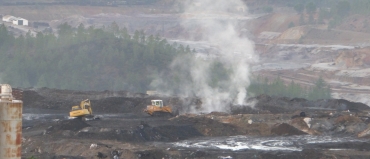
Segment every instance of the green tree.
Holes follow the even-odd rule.
[[[312,100],[323,99],[327,99],[331,98],[331,95],[330,88],[326,83],[322,77],[320,76],[318,80],[316,81],[314,86],[311,90],[308,95],[308,99]]]
[[[225,85],[221,85],[223,84],[221,83],[229,80],[229,75],[230,71],[226,69],[224,65],[220,62],[213,62],[211,65],[211,67],[209,73],[210,73],[209,77],[210,77],[208,82],[212,88],[213,87],[216,88],[216,87],[224,89],[229,86]]]
[[[302,3],[300,3],[296,5],[295,4],[294,8],[297,13],[302,14],[304,10],[304,4]]]
[[[61,36],[65,36],[72,35],[73,31],[72,27],[66,22],[58,26],[58,34]]]
[[[351,9],[351,6],[349,2],[347,1],[339,1],[337,5],[336,6],[336,10],[338,15],[342,17],[347,16],[349,13]]]
[[[303,14],[300,15],[299,24],[301,25],[305,25],[305,21],[304,16]]]
[[[312,14],[309,15],[309,19],[308,23],[311,24],[315,24],[315,22],[314,18]]]
[[[312,2],[309,2],[306,6],[306,12],[309,14],[313,14],[316,10],[317,6]]]
[[[263,8],[264,12],[268,13],[272,13],[273,12],[273,8],[270,6],[266,7]]]
[[[291,81],[287,86],[284,82],[279,76],[271,82],[270,83],[266,77],[264,81],[258,75],[257,77],[252,79],[251,83],[247,90],[248,90],[249,95],[253,95],[266,94],[272,96],[284,96],[293,98],[296,97],[301,98],[305,98],[310,100],[325,99],[330,99],[331,97],[331,90],[329,86],[325,82],[321,76],[315,83],[315,86],[311,87],[303,87],[293,81]]]
[[[110,25],[110,30],[115,34],[117,34],[118,33],[120,29],[117,23],[115,21],[111,23],[113,24]]]
[[[177,45],[171,45],[166,40],[159,37],[150,36],[148,37],[142,32],[137,31],[134,37],[130,37],[127,30],[121,30],[115,34],[112,33],[113,30],[105,30],[93,27],[85,28],[82,24],[77,28],[73,28],[65,22],[59,28],[58,37],[51,34],[45,34],[39,33],[35,36],[28,35],[15,38],[5,28],[0,25],[0,40],[0,49],[4,51],[0,51],[0,74],[4,75],[3,81],[11,84],[16,87],[30,87],[30,86],[66,89],[91,90],[120,89],[124,89],[130,91],[142,92],[149,88],[150,83],[153,79],[150,75],[152,70],[157,70],[157,72],[168,72],[168,66],[175,57],[180,54],[189,54],[183,50],[190,50],[190,48],[184,48],[180,51]]]

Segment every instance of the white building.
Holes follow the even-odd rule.
[[[28,26],[28,20],[24,19],[25,18],[16,17],[9,15],[5,15],[7,16],[3,16],[2,20],[5,22],[9,22],[15,25],[21,25]]]
[[[28,26],[28,20],[21,18],[17,18],[13,19],[13,24],[16,25],[21,25]]]
[[[12,19],[16,18],[14,16],[6,15],[4,17],[3,15],[2,21],[7,22],[12,22]]]

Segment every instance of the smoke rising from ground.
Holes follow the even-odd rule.
[[[230,104],[244,105],[247,94],[246,88],[249,86],[250,64],[256,62],[258,58],[254,52],[254,43],[247,38],[240,35],[238,24],[246,15],[246,5],[240,0],[193,0],[185,2],[185,10],[183,17],[182,26],[185,28],[199,28],[200,31],[196,32],[196,35],[188,35],[191,37],[197,37],[215,47],[217,51],[208,52],[209,55],[215,55],[214,58],[200,58],[194,54],[179,57],[173,61],[170,67],[172,71],[171,73],[172,79],[167,79],[159,78],[151,83],[153,87],[163,92],[186,96],[195,96],[201,98],[203,106],[199,109],[194,108],[190,113],[220,111],[228,111],[227,109]],[[188,31],[194,33],[193,29]]]

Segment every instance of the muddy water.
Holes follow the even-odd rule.
[[[300,136],[289,136],[267,137],[238,136],[222,137],[213,137],[197,138],[178,142],[168,143],[154,143],[155,146],[160,147],[170,147],[180,149],[187,149],[220,150],[227,150],[232,151],[236,153],[248,150],[271,151],[301,151],[304,149],[312,149],[341,150],[364,150],[361,146],[370,144],[370,139],[360,139],[353,137],[329,136],[322,136],[302,135]]]

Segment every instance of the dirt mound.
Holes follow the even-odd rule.
[[[304,132],[286,123],[282,123],[284,124],[280,124],[276,126],[275,126],[271,129],[271,133],[277,135],[303,135],[308,134]]]
[[[171,105],[174,111],[179,111],[182,115],[192,109],[201,109],[202,105],[201,99],[195,98],[163,97],[148,96],[140,94],[134,95],[122,92],[116,97],[109,97],[115,92],[96,92],[92,91],[84,92],[80,92],[64,90],[55,90],[43,88],[37,91],[33,90],[24,90],[23,100],[24,100],[24,109],[33,108],[51,110],[59,110],[67,113],[73,105],[79,105],[80,101],[85,98],[90,99],[94,114],[113,113],[133,113],[141,115],[147,115],[141,111],[150,103],[150,100],[157,99],[163,100],[165,105]],[[275,114],[280,113],[292,113],[296,111],[300,111],[311,112],[319,109],[324,110],[332,110],[357,112],[366,110],[370,110],[370,107],[364,104],[352,102],[341,99],[333,99],[312,101],[308,101],[304,99],[281,97],[273,97],[266,95],[261,95],[259,96],[248,99],[248,101],[258,101],[253,108],[245,106],[230,106],[231,114],[267,114],[271,113]],[[214,115],[228,115],[225,113],[213,112]],[[76,95],[80,97],[72,97]]]
[[[32,108],[41,109],[43,109],[64,110],[66,112],[71,109],[72,105],[79,105],[78,101],[74,101],[68,100],[66,96],[50,96],[52,95],[46,96],[42,95],[36,90],[23,90],[23,108],[27,110]]]
[[[163,151],[159,150],[147,150],[143,151],[140,151],[136,152],[136,156],[141,159],[154,159],[159,158],[157,159],[162,158],[170,158],[170,155],[165,154]]]
[[[295,118],[291,120],[290,124],[302,130],[308,130],[309,128],[307,124],[302,117],[298,117],[300,118]]]
[[[340,124],[351,123],[355,123],[357,122],[358,123],[363,121],[359,118],[354,116],[346,115],[342,115],[344,116],[340,116],[335,120],[336,124]]]
[[[199,98],[194,98],[165,97],[155,96],[149,96],[145,94],[137,93],[130,93],[123,91],[84,91],[62,90],[51,89],[45,88],[34,90],[24,90],[23,96],[24,108],[33,108],[49,110],[59,110],[65,112],[69,112],[72,106],[79,105],[81,100],[90,99],[94,114],[95,113],[101,114],[104,113],[135,113],[140,114],[145,107],[149,104],[151,100],[155,99],[159,99],[163,100],[164,104],[172,106],[173,110],[176,111],[185,112],[189,110],[191,106],[199,107],[201,103]]]
[[[54,156],[53,159],[85,159],[85,157],[71,156],[66,156],[62,155],[60,156]]]
[[[133,143],[141,142],[154,141],[171,142],[188,139],[190,138],[204,136],[196,128],[191,125],[187,124],[179,124],[175,123],[169,124],[156,124],[154,121],[149,124],[144,121],[136,124],[137,120],[129,121],[121,121],[125,123],[114,127],[111,125],[117,125],[117,123],[110,123],[109,121],[101,120],[96,120],[84,122],[84,121],[78,119],[68,120],[56,122],[52,122],[42,123],[39,125],[31,127],[29,131],[36,130],[43,130],[39,135],[44,136],[47,138],[72,139],[84,139],[91,140],[89,139],[100,140],[107,140],[127,142],[135,142]],[[124,126],[126,122],[131,126]],[[161,121],[157,119],[153,120]]]
[[[279,97],[273,97],[266,95],[259,95],[259,96],[248,99],[249,101],[256,100],[258,101],[254,107],[254,108],[249,107],[231,106],[232,114],[257,114],[271,113],[275,114],[284,113],[293,113],[299,111],[303,111],[307,113],[312,112],[319,110],[330,110],[343,111],[358,112],[368,110],[370,110],[370,107],[362,103],[351,102],[343,99],[325,99],[313,101],[309,101],[304,99],[295,98]]]
[[[167,125],[169,126],[162,126],[154,128],[154,130],[158,132],[164,137],[166,141],[175,141],[187,139],[191,137],[194,137],[201,136],[203,135],[199,132],[193,127],[189,125],[177,126],[171,125]]]
[[[148,98],[139,98],[121,97],[110,97],[105,99],[97,100],[91,100],[92,105],[94,112],[99,112],[104,113],[102,112],[109,113],[141,113],[148,103],[150,103],[150,99]]]
[[[357,136],[361,138],[369,138],[370,136],[370,127],[369,127],[363,131],[359,133],[358,134]]]
[[[299,27],[295,27],[288,29],[282,33],[279,37],[279,40],[298,40],[307,33],[307,27],[297,26]]]
[[[32,156],[34,157],[30,157],[30,158],[31,159],[35,158],[36,159],[86,159],[86,157],[77,156],[73,156],[59,155],[51,154],[47,153],[43,153],[39,154],[40,153],[34,153]],[[29,158],[29,157],[27,157],[27,159]]]
[[[229,136],[243,134],[246,132],[243,132],[235,126],[233,125],[222,123],[216,120],[214,120],[205,116],[192,116],[183,115],[170,119],[172,121],[184,124],[189,124],[191,125],[202,134],[205,136]]]
[[[167,141],[165,142],[173,141],[177,141],[187,139],[193,137],[198,137],[203,135],[198,132],[195,128],[190,125],[173,125],[155,126],[151,126],[145,123],[142,123],[131,129],[110,128],[88,127],[79,131],[74,136],[69,134],[65,137],[75,137],[87,139],[110,140],[115,140],[127,142],[135,142],[158,141]]]
[[[271,112],[272,113],[276,113],[293,112],[297,110],[298,107],[298,109],[302,109],[302,107],[301,102],[298,102],[294,100],[292,100],[286,97],[273,97],[266,95],[261,95],[254,98],[258,100],[258,102],[255,106],[256,109],[261,110],[267,110]]]
[[[67,120],[59,122],[54,126],[48,130],[57,131],[62,130],[66,130],[77,131],[82,129],[86,127],[89,127],[90,125],[79,119],[74,119],[70,120]]]
[[[267,110],[263,110],[251,108],[252,107],[242,106],[231,106],[231,114],[235,115],[238,114],[270,114],[271,112]]]
[[[45,87],[43,88],[36,89],[37,93],[38,93],[42,96],[48,98],[64,99],[66,100],[79,101],[87,98],[92,100],[95,99],[100,99],[108,97],[117,96],[122,96],[127,95],[127,92],[104,91],[83,91],[69,90],[65,90],[46,88]]]
[[[24,90],[23,92],[23,96],[22,100],[24,103],[25,104],[33,104],[34,102],[41,101],[44,99],[45,99],[45,98],[35,91],[33,90]]]
[[[230,114],[223,112],[212,112],[207,115],[221,116],[226,116],[230,115]]]
[[[368,105],[361,103],[355,102],[351,102],[347,100],[343,99],[330,99],[328,100],[323,100],[311,101],[304,104],[306,104],[305,107],[309,107],[311,105],[318,108],[323,108],[334,109],[338,111],[343,111],[358,112],[363,111],[370,110],[370,108]]]
[[[170,125],[155,127],[151,127],[147,125],[146,126],[137,128],[136,130],[136,134],[140,134],[140,138],[141,137],[146,141],[175,141],[187,139],[191,137],[194,137],[201,136],[203,135],[196,130],[196,129],[189,125],[182,125],[178,126],[174,125]]]

